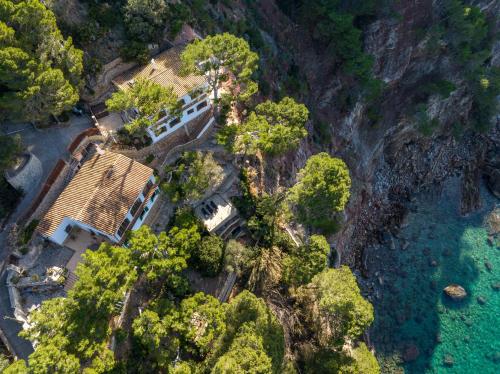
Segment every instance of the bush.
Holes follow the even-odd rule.
[[[203,238],[199,246],[196,251],[194,260],[196,261],[196,266],[204,275],[209,276],[216,276],[220,272],[221,268],[222,259],[223,253],[223,240],[219,237],[215,235],[210,235]]]
[[[19,240],[18,244],[22,245],[26,245],[30,240],[33,235],[34,230],[35,230],[39,223],[39,220],[35,219],[33,219],[28,225],[24,227],[19,236],[18,240]]]

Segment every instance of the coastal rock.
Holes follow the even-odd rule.
[[[452,284],[444,288],[444,292],[452,299],[457,301],[462,300],[466,297],[467,297],[467,293],[463,287],[457,284]]]
[[[420,352],[418,348],[415,344],[411,344],[407,346],[403,354],[403,358],[404,362],[411,362],[417,359],[420,354]]]
[[[449,354],[446,354],[443,359],[443,363],[444,365],[449,367],[453,366],[454,362],[453,356]]]

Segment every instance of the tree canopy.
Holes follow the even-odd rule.
[[[226,331],[214,345],[213,352],[206,363],[207,367],[213,366],[212,373],[280,373],[284,354],[284,342],[283,329],[276,318],[266,305],[263,300],[248,291],[244,291],[239,294],[226,305],[225,318]]]
[[[220,272],[222,263],[222,259],[224,250],[224,244],[223,240],[219,237],[215,235],[209,235],[202,238],[202,239],[197,249],[196,249],[194,258],[196,266],[200,269],[203,274],[207,276],[216,276]]]
[[[201,238],[198,225],[193,225],[183,228],[173,227],[168,234],[162,231],[157,237],[148,226],[143,226],[137,230],[132,232],[129,241],[129,246],[132,253],[132,257],[142,273],[144,273],[149,280],[163,279],[167,282],[175,283],[180,274],[187,266],[187,260],[196,249]]]
[[[324,270],[327,265],[327,256],[330,251],[330,247],[324,236],[318,235],[314,235],[310,237],[310,242],[306,245],[301,246],[283,259],[283,278],[286,283],[293,286],[298,286],[309,283],[314,276]]]
[[[328,269],[314,276],[310,283],[299,288],[297,292],[298,299],[303,307],[305,319],[314,332],[319,345],[324,347],[341,348],[347,338],[353,340],[359,337],[372,322],[374,318],[372,305],[362,297],[354,275],[348,267],[343,266],[338,269]]]
[[[90,369],[97,373],[110,369],[114,364],[114,360],[107,347],[107,342],[111,332],[109,319],[120,312],[115,308],[131,287],[137,276],[128,249],[102,244],[97,251],[88,251],[82,256],[83,261],[77,265],[76,273],[78,279],[66,298],[54,298],[43,302],[40,308],[30,314],[30,327],[19,335],[38,343],[34,353],[29,356],[29,373],[61,372],[68,373],[79,372],[80,366],[85,364]]]
[[[164,87],[157,83],[144,79],[138,79],[130,88],[115,92],[106,102],[107,108],[112,111],[127,111],[135,109],[140,113],[134,119],[124,126],[130,133],[138,133],[155,124],[164,114],[163,110],[167,109],[169,113],[174,115],[178,114],[179,108],[178,97],[174,92],[172,87]]]
[[[238,91],[240,97],[245,98],[251,95],[257,91],[257,85],[251,78],[258,65],[258,55],[251,51],[247,41],[228,33],[225,33],[208,36],[202,40],[196,40],[187,46],[181,56],[183,73],[193,73],[206,76],[209,84],[214,93],[214,97],[217,103],[219,96],[219,90],[222,83],[229,83],[234,92]]]
[[[127,0],[123,10],[125,23],[127,27],[127,31],[132,39],[144,42],[150,42],[158,39],[165,26],[168,10],[167,3],[163,0]]]
[[[50,114],[58,115],[68,109],[78,101],[78,94],[83,65],[82,61],[83,53],[74,47],[71,38],[64,39],[57,26],[55,15],[40,2],[36,0],[24,0],[20,1],[0,0],[0,85],[2,89],[0,93],[0,117],[33,121],[42,121],[48,118]]]
[[[280,102],[276,103],[269,100],[256,106],[255,111],[250,114],[237,131],[239,146],[238,148],[254,153],[258,150],[270,155],[279,155],[297,147],[301,139],[307,135],[307,131],[304,126],[308,118],[309,112],[305,105],[297,103],[295,100],[289,97],[285,97]]]
[[[350,195],[351,180],[347,166],[341,159],[334,158],[323,152],[312,156],[308,159],[304,168],[299,171],[297,184],[290,189],[290,201],[295,205],[297,213],[297,219],[302,222],[313,227],[326,231],[333,231],[336,227],[336,214],[342,211],[347,203]]]

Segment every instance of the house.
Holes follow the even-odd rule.
[[[134,230],[139,228],[155,202],[158,192],[152,169],[123,155],[106,151],[99,150],[88,157],[79,170],[40,221],[37,230],[42,236],[58,244],[63,245],[72,232],[84,230],[94,236],[103,238],[115,243],[121,243],[127,230]]]
[[[242,221],[236,208],[225,198],[219,194],[215,194],[206,199],[195,208],[195,213],[201,221],[202,221],[209,232],[220,236],[225,239],[232,237],[237,237],[241,232]]]
[[[117,77],[113,81],[114,85],[119,89],[126,90],[133,86],[138,79],[145,79],[159,84],[165,87],[172,87],[182,106],[182,114],[177,117],[171,116],[166,109],[162,112],[161,118],[152,126],[146,129],[154,144],[155,143],[182,128],[183,127],[189,137],[189,128],[188,124],[211,109],[211,95],[207,81],[204,76],[196,75],[192,75],[183,76],[181,73],[181,60],[180,56],[184,46],[177,46],[169,49],[154,57],[147,65],[132,69]],[[124,113],[126,121],[131,119],[129,113]]]

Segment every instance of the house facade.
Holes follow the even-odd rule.
[[[106,151],[101,151],[93,154],[83,164],[79,170],[40,221],[37,230],[44,237],[62,246],[75,228],[82,229],[94,235],[99,236],[115,243],[123,243],[125,231],[138,229],[142,224],[156,201],[158,189],[152,169],[120,154]]]
[[[166,87],[172,87],[179,100],[181,107],[181,115],[175,116],[169,114],[166,108],[162,111],[161,118],[153,125],[146,130],[154,144],[182,128],[190,135],[187,124],[212,109],[212,95],[206,80],[204,76],[189,74],[191,75],[181,75],[181,62],[180,55],[184,47],[178,46],[169,49],[156,56],[146,65],[128,71],[112,80],[117,89],[126,90],[133,86],[138,79],[145,79],[156,83]],[[137,112],[123,113],[125,122],[130,121]]]

